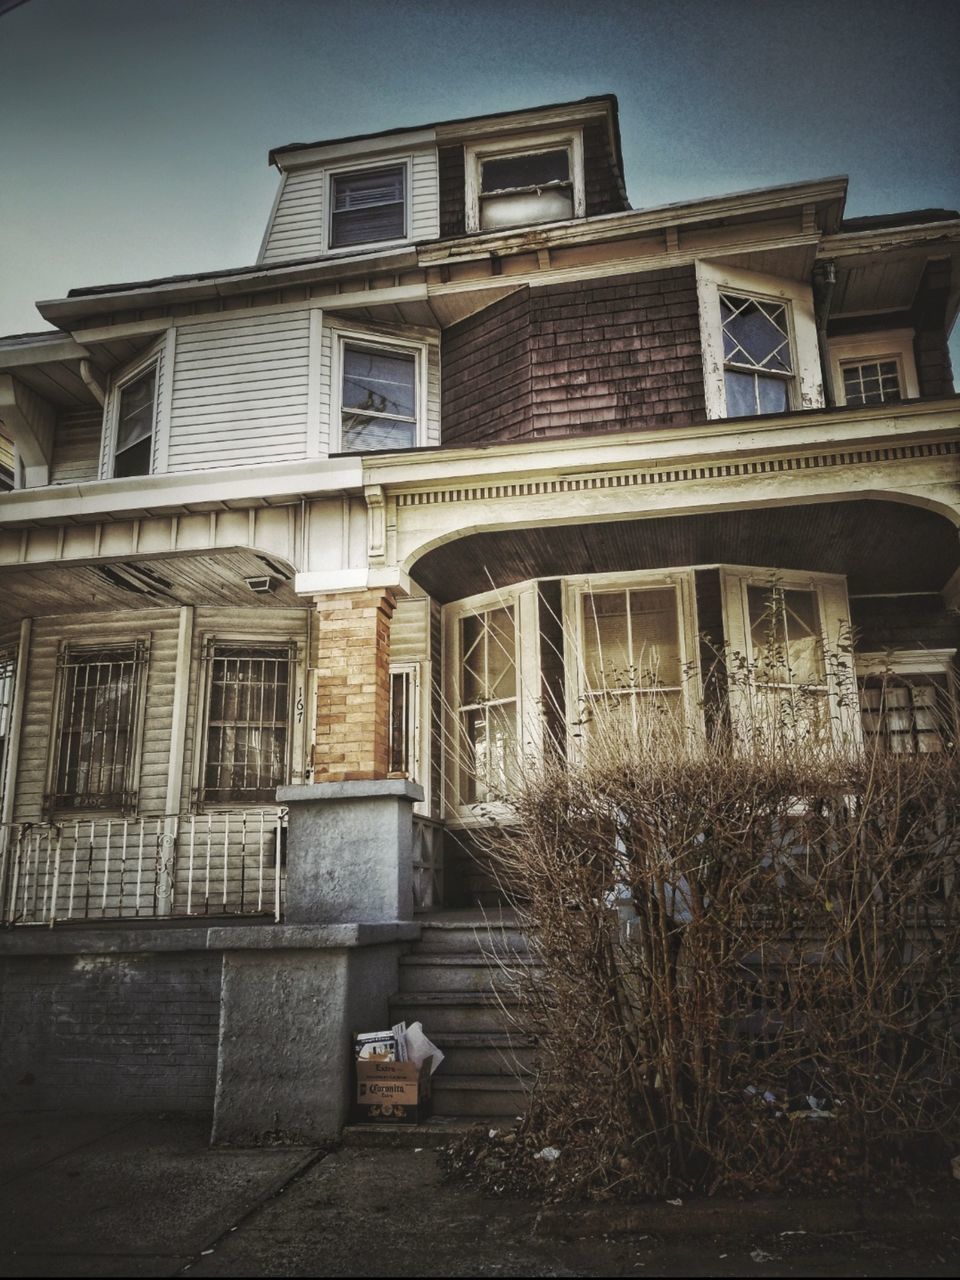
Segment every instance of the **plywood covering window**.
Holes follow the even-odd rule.
[[[55,811],[76,810],[102,810],[128,812],[136,808],[139,743],[142,725],[143,695],[147,664],[147,641],[121,646],[64,646],[59,656],[53,743],[54,749],[47,808]]]
[[[330,247],[334,249],[404,239],[406,226],[405,206],[406,164],[332,174],[331,184]]]
[[[287,781],[290,737],[292,673],[296,649],[290,645],[268,645],[211,641],[207,646],[205,658],[207,665],[204,749],[199,802],[203,805],[249,804],[264,805],[274,804],[276,788]]]

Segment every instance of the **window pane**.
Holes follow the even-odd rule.
[[[331,247],[342,247],[403,237],[405,230],[404,201],[404,167],[400,166],[391,168],[333,177],[332,185]]]
[[[787,382],[782,379],[756,375],[756,379],[758,403],[758,412],[762,414],[787,412],[789,406]]]
[[[737,417],[755,415],[759,412],[758,407],[755,375],[727,370],[724,377],[726,396],[726,412],[728,417]]]
[[[411,448],[416,445],[416,424],[393,419],[372,418],[353,414],[344,414],[342,421],[342,447],[345,452],[369,452]]]
[[[574,215],[572,193],[569,188],[550,188],[524,193],[481,197],[480,206],[481,230],[488,230],[529,225],[546,222],[572,219]]]
[[[583,624],[585,672],[588,690],[598,692],[607,689],[625,688],[634,683],[634,675],[631,671],[627,608],[628,598],[624,590],[584,594],[583,600]]]
[[[357,347],[345,346],[343,356],[343,407],[378,415],[392,415],[410,418],[415,418],[415,356],[411,353],[401,353]]]
[[[121,808],[128,802],[132,779],[132,762],[137,699],[144,664],[137,648],[123,648],[68,652],[63,659],[56,765],[52,803],[55,808]]]
[[[131,477],[150,474],[152,458],[152,435],[132,446],[117,454],[115,462],[114,473],[115,478]]]
[[[566,148],[532,154],[484,160],[481,166],[481,189],[484,193],[507,190],[520,187],[540,186],[553,182],[568,182],[570,177],[569,156]]]
[[[675,686],[681,684],[681,670],[678,611],[676,590],[669,588],[630,591],[630,604],[633,646],[633,660],[641,685],[660,684]]]
[[[748,586],[748,598],[753,656],[757,668],[756,679],[762,683],[805,684],[822,684],[825,678],[818,605],[814,591]]]
[[[792,370],[785,308],[783,305],[735,295],[721,294],[720,299],[725,361],[788,374]]]
[[[156,382],[156,368],[154,367],[122,389],[120,397],[117,430],[117,452],[152,434],[153,429]]]

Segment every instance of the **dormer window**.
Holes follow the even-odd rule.
[[[793,366],[786,304],[724,292],[719,294],[724,352],[724,375],[727,416],[735,417],[787,411],[789,405]]]
[[[334,174],[331,178],[331,207],[329,241],[331,250],[403,239],[406,233],[405,191],[406,183],[406,164]]]
[[[914,332],[911,328],[832,338],[829,344],[834,389],[838,404],[854,407],[863,407],[895,403],[919,395],[913,351]]]
[[[478,144],[466,147],[466,228],[468,232],[491,231],[567,220],[584,215],[582,139],[579,132],[568,136],[544,134]]]

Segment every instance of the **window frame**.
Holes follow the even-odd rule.
[[[835,670],[826,660],[824,684],[831,738],[836,746],[855,751],[862,750],[862,735],[857,687],[857,674],[852,653],[852,627],[846,577],[842,575],[760,567],[720,565],[721,597],[725,641],[728,652],[743,654],[751,667],[755,661],[750,619],[748,587],[812,591],[816,596],[823,654],[836,655]],[[749,744],[750,738],[744,728],[753,725],[753,700],[757,685],[751,674],[741,678],[729,678],[729,700],[734,733]],[[844,699],[841,684],[846,686],[847,695]]]
[[[323,182],[325,209],[323,220],[323,255],[336,256],[363,253],[370,249],[397,246],[409,243],[411,237],[412,155],[406,154],[394,157],[380,157],[366,161],[348,161],[325,168]],[[337,247],[333,245],[334,186],[336,179],[377,170],[385,170],[403,168],[403,232],[401,236]]]
[[[204,632],[200,637],[195,724],[193,777],[191,791],[191,812],[198,814],[238,810],[256,810],[275,807],[276,800],[268,804],[260,801],[206,801],[205,796],[205,777],[207,762],[213,663],[217,646],[286,649],[289,654],[289,668],[285,773],[285,785],[304,773],[302,767],[305,737],[304,713],[305,669],[305,644],[302,637],[294,635],[265,635],[251,631],[223,632]]]
[[[51,711],[50,734],[42,812],[47,816],[110,817],[136,815],[139,809],[141,773],[151,646],[151,637],[147,635],[123,640],[115,639],[100,643],[78,643],[62,639],[58,649]],[[101,653],[133,649],[136,683],[129,722],[129,739],[121,803],[114,805],[59,805],[56,792],[61,758],[61,736],[64,726],[69,660],[72,654]]]
[[[877,412],[886,412],[889,405],[920,396],[913,345],[914,331],[911,327],[893,330],[880,330],[865,334],[832,338],[828,340],[830,367],[835,399],[838,406],[847,406],[843,379],[843,369],[846,365],[872,362],[893,361],[897,363],[901,387],[901,400],[897,402],[889,401],[874,405],[850,406]]]
[[[172,324],[161,339],[111,375],[104,407],[100,470],[100,478],[126,484],[149,475],[159,474],[165,470],[171,402],[173,357],[176,331]],[[152,365],[155,369],[156,382],[154,392],[152,443],[149,471],[137,476],[119,477],[115,475],[117,440],[121,399],[124,389],[150,370]]]
[[[538,705],[540,693],[540,654],[537,580],[529,580],[510,587],[483,593],[444,606],[442,612],[443,657],[443,739],[441,752],[443,808],[446,821],[453,826],[475,825],[511,819],[512,812],[508,804],[497,801],[459,802],[460,749],[460,677],[462,666],[460,622],[465,618],[505,607],[514,608],[516,644],[516,718],[518,754],[541,758],[544,747],[543,727]]]
[[[872,677],[894,676],[908,679],[912,677],[932,677],[943,682],[941,688],[949,713],[955,739],[960,731],[960,693],[956,663],[957,648],[918,650],[869,651],[855,654],[855,663],[858,694],[864,681]],[[864,733],[865,746],[868,741]]]
[[[330,452],[361,457],[371,453],[381,454],[422,447],[427,443],[428,381],[429,348],[425,341],[388,334],[381,334],[347,326],[331,325],[331,397],[330,420]],[[343,402],[344,351],[349,345],[392,354],[400,353],[414,356],[416,420],[414,445],[402,445],[395,449],[367,451],[344,449],[342,418],[344,410]]]
[[[785,413],[824,406],[823,382],[811,287],[805,283],[750,271],[718,261],[698,259],[696,270],[706,409],[708,420],[727,419],[723,325],[720,303],[720,293],[737,295],[768,303],[785,306],[793,372],[789,377],[771,374],[788,386],[788,407]],[[772,416],[756,414],[747,417]]]
[[[464,149],[465,169],[465,229],[467,234],[509,234],[528,226],[542,227],[586,216],[583,133],[581,128],[570,129],[494,138],[466,144]],[[517,157],[547,151],[564,149],[568,151],[571,179],[573,211],[570,219],[559,219],[531,224],[520,223],[484,231],[481,226],[481,167],[484,160]]]
[[[681,681],[678,687],[687,730],[699,736],[704,730],[702,703],[702,677],[699,658],[698,627],[694,567],[668,571],[658,570],[630,571],[568,576],[562,579],[564,654],[564,688],[567,713],[567,754],[569,759],[580,758],[583,748],[581,729],[582,709],[592,695],[587,687],[584,657],[585,601],[589,596],[606,592],[674,588],[677,597],[679,654]]]

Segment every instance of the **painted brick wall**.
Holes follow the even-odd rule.
[[[446,330],[443,341],[442,441],[445,445],[685,425],[706,420],[694,269],[685,267],[523,290]]]
[[[317,679],[317,717],[313,772],[315,782],[386,778],[389,764],[389,635],[395,600],[389,592],[368,590],[351,593],[334,593],[316,597]]]
[[[0,958],[0,1106],[10,1109],[66,1109],[112,1111],[171,1110],[204,1112],[212,1110],[217,1062],[221,956],[215,953],[167,953],[11,956]]]

